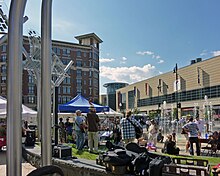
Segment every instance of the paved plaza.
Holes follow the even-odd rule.
[[[0,176],[6,176],[6,152],[0,152]],[[22,163],[22,176],[26,176],[28,174],[33,170],[36,168],[34,167],[29,163],[27,163],[27,162],[23,160]]]

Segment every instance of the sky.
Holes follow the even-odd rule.
[[[215,56],[220,55],[220,0],[118,0],[52,0],[52,39],[71,42],[78,43],[74,36],[93,32],[97,34],[103,41],[100,47],[100,94],[105,94],[107,89],[102,86],[106,83],[115,82],[125,82],[131,84],[167,72],[172,71],[177,62],[179,68],[189,65],[192,59],[201,58],[204,60]],[[25,14],[30,18],[24,25],[24,34],[27,34],[29,30],[34,30],[40,32],[40,26],[41,0],[27,0]],[[10,0],[0,0],[1,4],[6,8],[10,6]]]

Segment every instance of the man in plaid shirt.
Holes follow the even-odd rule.
[[[142,128],[142,126],[140,124],[135,118],[131,117],[131,111],[128,111],[126,117],[122,118],[120,122],[121,127],[122,139],[124,142],[126,144],[130,142],[134,142],[134,141],[136,137],[134,124],[135,125],[139,127]],[[134,125],[131,124],[131,122],[129,122],[128,118],[131,120]]]

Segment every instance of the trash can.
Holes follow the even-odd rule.
[[[35,130],[28,130],[27,132],[26,130],[26,135],[25,146],[34,146],[36,141],[36,135]]]

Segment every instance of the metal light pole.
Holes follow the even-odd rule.
[[[26,4],[26,0],[12,0],[10,5],[9,18],[8,41],[8,65],[7,72],[8,70],[7,77],[7,176],[19,176],[22,174],[21,170],[22,148],[21,129],[22,125],[21,124],[22,102],[22,52],[23,30],[23,17]]]
[[[41,73],[41,109],[42,127],[41,132],[42,140],[41,150],[42,156],[41,158],[42,162],[42,166],[51,165],[52,161],[52,157],[51,132],[51,77],[51,67],[52,49],[51,32],[52,0],[43,0],[42,2],[41,17],[41,40],[42,38],[41,45],[41,56],[42,60]]]
[[[161,90],[161,85],[159,85],[157,86],[158,92],[158,104],[157,115],[158,117],[157,118],[159,119],[159,115],[160,113],[159,112],[161,104],[160,101],[159,93]]]
[[[177,110],[176,115],[176,119],[178,122],[178,106],[179,108],[178,103],[179,105],[178,100],[178,67],[176,62],[176,65],[174,69],[175,77],[175,82],[176,86],[175,84],[176,88],[176,97],[175,95],[176,99],[176,106]]]

